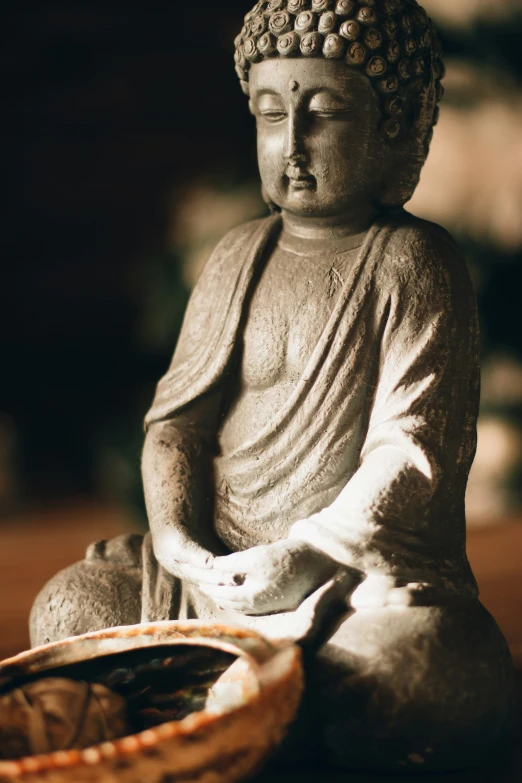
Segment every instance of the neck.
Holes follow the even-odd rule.
[[[337,216],[326,217],[298,216],[283,210],[282,215],[285,229],[290,233],[298,237],[306,239],[322,239],[326,240],[337,239],[352,236],[366,232],[374,222],[376,215],[375,207],[369,207],[366,211],[353,215],[346,214]]]

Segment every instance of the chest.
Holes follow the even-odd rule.
[[[250,302],[247,320],[243,335],[243,348],[241,364],[241,377],[243,384],[251,388],[264,389],[280,381],[296,381],[301,375],[330,318],[350,269],[353,253],[331,255],[325,254],[299,255],[277,247],[266,264]]]

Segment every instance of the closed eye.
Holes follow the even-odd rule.
[[[270,122],[274,123],[279,122],[283,120],[288,116],[286,112],[282,111],[272,110],[265,110],[260,112],[261,116]]]
[[[321,109],[312,109],[310,112],[313,116],[325,119],[340,120],[349,118],[352,114],[351,110],[345,109]]]

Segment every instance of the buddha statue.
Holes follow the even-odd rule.
[[[402,206],[412,197],[429,149],[442,95],[443,66],[433,25],[416,0],[273,0],[257,2],[236,41],[236,70],[257,124],[259,170],[271,216],[237,227],[218,244],[191,297],[171,367],[161,382],[147,419],[142,472],[151,532],[91,545],[84,560],[57,575],[38,596],[31,615],[32,643],[37,645],[107,627],[151,621],[198,618],[250,626],[273,638],[294,638],[304,646],[308,687],[301,752],[353,767],[404,770],[457,768],[474,762],[505,737],[510,718],[512,661],[501,632],[481,604],[465,550],[465,490],[475,451],[479,393],[477,308],[466,265],[452,238],[442,228],[411,216]]]

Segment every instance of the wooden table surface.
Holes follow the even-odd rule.
[[[36,594],[45,581],[61,568],[82,558],[85,546],[94,539],[111,537],[129,529],[129,522],[123,512],[99,505],[89,500],[77,500],[52,508],[22,513],[0,519],[0,660],[28,647],[27,621],[30,608]],[[519,675],[519,694],[522,698],[522,570],[520,563],[522,552],[522,519],[512,519],[498,525],[471,531],[468,537],[468,554],[481,590],[482,601],[499,623],[509,643]],[[522,783],[522,701],[520,697],[517,733],[520,745],[509,758],[497,758],[490,768],[428,779],[436,783]],[[308,768],[301,769],[268,770],[257,779],[257,783],[336,783],[350,779],[353,783],[376,783],[386,779],[332,770]],[[409,783],[416,783],[416,778],[408,776]]]

